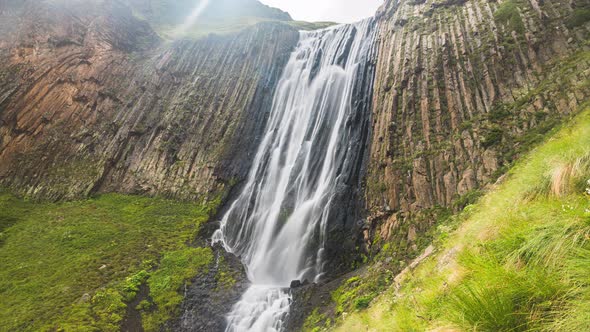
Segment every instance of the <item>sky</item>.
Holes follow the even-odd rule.
[[[339,23],[350,23],[355,22],[367,17],[374,15],[377,9],[383,2],[383,0],[260,0],[261,2],[271,6],[279,8],[290,13],[293,19],[312,22],[317,21],[331,21]]]

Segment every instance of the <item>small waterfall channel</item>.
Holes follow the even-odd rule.
[[[291,300],[289,288],[293,280],[317,281],[322,277],[325,260],[325,248],[330,210],[341,175],[353,148],[348,142],[352,134],[351,123],[353,115],[355,86],[371,54],[375,36],[373,18],[354,24],[342,25],[318,31],[300,33],[300,40],[285,68],[276,90],[270,115],[263,138],[255,156],[246,184],[221,221],[221,227],[213,236],[214,242],[223,244],[226,250],[240,257],[252,284],[227,316],[229,332],[255,332],[282,331]]]

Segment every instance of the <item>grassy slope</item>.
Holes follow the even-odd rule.
[[[149,300],[141,303],[144,328],[155,331],[177,308],[182,298],[178,291],[185,281],[195,276],[199,270],[206,269],[213,256],[210,248],[193,248],[186,245],[194,239],[201,223],[207,221],[215,205],[202,206],[159,199],[110,194],[83,201],[63,203],[34,203],[21,200],[7,193],[0,193],[0,303],[0,331],[37,331],[61,329],[68,331],[117,331],[130,302],[135,298],[141,284],[149,285]]]
[[[195,6],[195,1],[189,0],[151,0],[146,4],[142,2],[143,6],[137,7],[134,1],[127,1],[135,17],[147,21],[158,34],[164,39],[187,38],[197,39],[212,34],[224,35],[234,33],[261,22],[270,21],[283,21],[287,18],[277,14],[275,9],[261,5],[257,6],[253,1],[248,4],[240,3],[247,8],[238,8],[240,1],[225,3],[220,6],[233,5],[229,8],[218,8],[219,4],[212,2],[193,26],[184,31],[179,30],[186,17],[190,15]]]
[[[235,33],[262,22],[272,22],[283,23],[292,26],[297,29],[306,31],[317,30],[327,28],[337,24],[332,22],[316,22],[294,21],[282,21],[264,18],[254,17],[240,17],[225,20],[209,21],[203,21],[193,26],[188,30],[179,35],[177,31],[178,26],[174,25],[155,25],[155,29],[160,36],[166,39],[170,39],[180,37],[193,39],[197,39],[205,37],[211,34],[222,35],[227,35]]]
[[[231,8],[226,12],[222,11],[222,8],[214,8],[212,14],[207,11],[199,18],[195,24],[185,31],[180,31],[179,28],[182,24],[183,19],[192,8],[195,3],[190,1],[171,2],[167,0],[152,0],[151,7],[156,16],[147,15],[131,5],[134,14],[138,19],[146,20],[161,37],[165,39],[185,38],[196,39],[202,38],[211,34],[222,35],[232,34],[262,22],[274,22],[287,24],[301,30],[314,30],[326,28],[336,24],[332,22],[315,22],[295,21],[276,13],[278,10],[270,7],[262,6],[252,7],[244,9]]]
[[[541,146],[533,151],[510,171],[504,181],[474,205],[468,206],[464,212],[439,227],[434,254],[420,263],[415,270],[408,270],[398,283],[375,299],[367,310],[346,314],[342,323],[336,327],[337,331],[572,331],[587,331],[590,322],[590,203],[590,109],[582,113]]]
[[[300,30],[306,31],[319,30],[327,28],[336,25],[338,25],[338,23],[332,22],[316,22],[296,21],[291,21],[286,23]]]

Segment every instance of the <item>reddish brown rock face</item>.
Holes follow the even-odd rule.
[[[263,23],[236,34],[222,37],[211,36],[197,41],[162,41],[145,21],[138,21],[128,8],[113,1],[69,1],[66,9],[60,0],[33,5],[27,3],[0,7],[0,58],[0,182],[28,195],[51,199],[72,198],[102,191],[117,191],[131,193],[159,194],[184,199],[211,198],[223,192],[229,183],[241,180],[245,175],[260,132],[264,126],[274,86],[291,51],[298,39],[297,30],[281,24]]]
[[[370,242],[381,235],[390,240],[397,232],[401,240],[407,237],[408,224],[418,212],[437,206],[452,206],[457,199],[495,180],[516,157],[555,124],[558,119],[576,110],[589,97],[588,80],[588,24],[573,28],[566,27],[568,20],[576,6],[588,6],[588,1],[565,2],[561,1],[447,1],[388,1],[379,11],[380,23],[379,52],[373,106],[373,135],[366,191],[371,233],[365,237]],[[430,225],[429,221],[416,227],[424,230]]]

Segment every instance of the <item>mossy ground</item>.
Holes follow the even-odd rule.
[[[54,203],[34,203],[17,198],[3,191],[0,195],[0,303],[0,331],[118,331],[127,311],[127,306],[136,296],[141,286],[148,287],[149,293],[138,307],[142,315],[142,324],[147,331],[155,331],[175,313],[182,298],[179,292],[182,286],[201,271],[206,270],[213,257],[212,249],[191,247],[201,224],[207,221],[217,204],[203,205],[176,202],[164,199],[110,194],[76,202]]]
[[[337,327],[337,331],[550,331],[587,331],[590,321],[590,213],[590,108],[570,122],[515,166],[504,181],[476,203],[438,227],[438,235],[434,243],[436,252],[403,278],[400,287],[393,286],[373,300],[367,310],[349,312]]]

